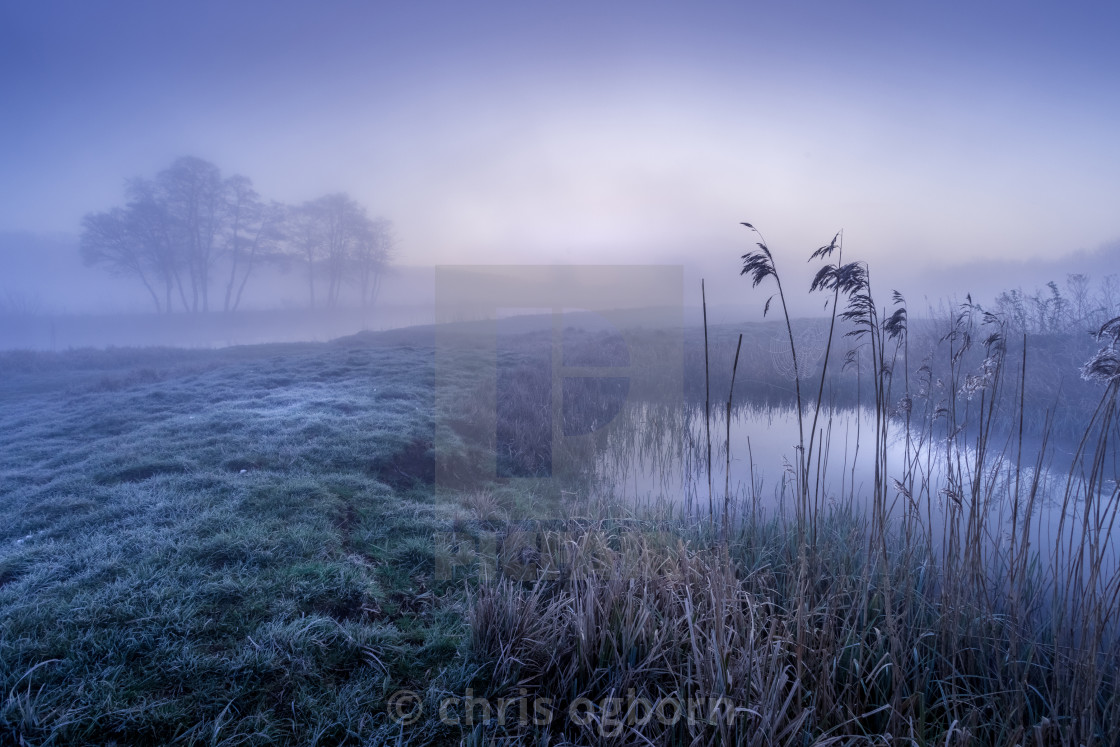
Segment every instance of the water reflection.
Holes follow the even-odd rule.
[[[886,514],[893,530],[905,539],[926,542],[935,555],[945,556],[951,543],[967,544],[975,538],[985,563],[1000,565],[1030,557],[1055,569],[1076,562],[1086,545],[1101,558],[1100,572],[1110,576],[1119,568],[1117,546],[1108,532],[1116,519],[1118,495],[1115,465],[1102,471],[1105,479],[1094,481],[1072,457],[1077,445],[1019,441],[1015,435],[990,436],[985,443],[966,431],[950,435],[932,427],[907,429],[905,422],[894,418],[888,425],[883,490]],[[792,517],[796,503],[799,430],[795,408],[737,408],[728,424],[721,411],[706,425],[703,410],[676,411],[645,406],[631,411],[629,427],[614,431],[597,469],[601,496],[642,509],[670,511],[681,518],[726,520],[735,526],[747,520]],[[814,436],[806,423],[805,445],[811,457],[807,472],[812,509],[819,518],[842,512],[869,517],[875,492],[875,413],[867,408],[822,411]]]

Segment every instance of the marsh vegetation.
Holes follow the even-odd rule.
[[[1029,334],[968,299],[945,315],[912,322],[900,295],[882,308],[873,295],[867,266],[842,262],[839,237],[812,256],[823,262],[812,288],[831,295],[832,318],[815,326],[785,317],[763,333],[763,341],[704,330],[701,354],[693,356],[680,409],[630,402],[629,421],[608,437],[598,476],[600,526],[541,543],[545,549],[566,543],[575,561],[559,552],[543,563],[564,579],[568,566],[590,568],[573,584],[506,585],[484,590],[484,615],[471,623],[478,645],[501,662],[494,671],[507,688],[532,683],[554,697],[575,693],[602,705],[604,694],[631,694],[620,714],[601,705],[592,728],[622,743],[638,732],[657,743],[689,743],[696,739],[745,743],[1073,744],[1117,741],[1117,548],[1111,537],[1118,502],[1117,347],[1120,319],[1105,320],[1092,336]],[[685,726],[644,723],[635,702],[669,693],[683,702],[714,693],[741,707],[733,727],[710,714]],[[770,250],[763,241],[742,259],[755,286],[779,279]],[[769,376],[742,364],[741,350],[765,351],[784,336],[788,355],[772,358]],[[824,342],[808,364],[805,350],[815,338]],[[773,306],[786,306],[777,282]]]
[[[1105,744],[1120,741],[1119,582],[1111,533],[1117,511],[1118,321],[1100,325],[1098,338],[1020,330],[971,301],[912,319],[900,297],[880,306],[864,265],[843,264],[839,239],[818,251],[817,291],[830,296],[830,319],[709,328],[691,322],[682,329],[518,329],[486,348],[465,325],[458,345],[440,349],[431,328],[355,336],[330,343],[202,350],[135,349],[0,354],[0,740],[16,744],[695,744]],[[571,364],[644,368],[677,350],[679,375],[637,386],[610,374],[553,381],[556,347]],[[749,278],[767,285],[779,276],[767,246],[743,258]],[[469,694],[502,707],[448,718],[447,699]],[[670,720],[647,704],[720,703]],[[395,692],[417,693],[416,720],[393,712]],[[551,703],[553,719],[521,718],[527,701]]]

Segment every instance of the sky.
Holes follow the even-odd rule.
[[[394,222],[402,264],[691,262],[707,273],[733,277],[752,240],[740,220],[761,228],[780,262],[802,265],[810,252],[843,228],[846,252],[887,268],[950,267],[977,260],[996,263],[1090,251],[1120,239],[1120,10],[1116,3],[946,2],[426,2],[76,2],[0,0],[0,232],[77,234],[83,215],[122,204],[125,178],[155,175],[179,155],[194,155],[251,178],[263,196],[295,203],[340,190]]]

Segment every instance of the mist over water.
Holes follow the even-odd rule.
[[[74,348],[135,347],[159,346],[193,348],[205,348],[272,343],[325,342],[362,332],[373,332],[433,324],[434,320],[433,306],[385,306],[376,310],[346,309],[312,311],[296,309],[260,311],[214,312],[177,316],[142,314],[63,315],[56,316],[7,318],[0,330],[0,349],[36,350],[56,352]]]

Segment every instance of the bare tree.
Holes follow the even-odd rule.
[[[332,309],[338,305],[344,285],[351,276],[355,277],[364,302],[372,300],[382,271],[387,263],[392,240],[388,221],[371,221],[365,209],[346,194],[335,193],[307,202],[294,211],[289,222],[289,241],[292,253],[299,256],[307,274],[310,306],[315,307],[318,281],[325,281],[325,306]]]
[[[283,239],[283,228],[286,208],[276,201],[265,206],[247,177],[236,175],[226,180],[226,218],[224,236],[224,255],[228,263],[228,278],[226,282],[223,309],[228,312],[236,310],[240,305],[245,287],[254,268],[259,261],[275,259],[278,244]]]
[[[183,281],[183,272],[186,260],[181,248],[175,239],[175,230],[173,220],[153,181],[137,178],[128,182],[126,191],[130,199],[127,208],[127,217],[131,228],[144,248],[164,289],[165,301],[164,310],[169,313],[173,310],[173,290],[177,292],[184,309],[189,307]]]
[[[195,311],[207,309],[210,277],[216,258],[216,241],[226,214],[225,189],[216,167],[200,158],[180,158],[154,179],[135,178],[126,183],[127,206],[84,216],[81,251],[87,265],[102,265],[115,274],[135,276],[144,284],[159,311],[172,312],[175,294],[184,309]],[[162,289],[162,299],[156,288]]]
[[[314,203],[306,203],[288,212],[285,231],[290,253],[298,257],[303,264],[308,284],[309,308],[315,308],[316,267],[320,264],[323,253],[323,241],[319,218]]]
[[[170,312],[178,305],[191,312],[209,311],[211,285],[217,281],[223,288],[223,310],[232,312],[240,306],[249,277],[260,263],[298,257],[306,269],[310,307],[315,308],[317,288],[325,280],[325,306],[337,307],[345,284],[356,283],[364,306],[373,301],[392,246],[391,224],[382,218],[372,222],[364,208],[344,193],[330,194],[292,209],[275,202],[265,205],[247,177],[237,175],[224,179],[216,165],[197,157],[182,157],[151,179],[137,178],[126,182],[127,205],[103,213],[89,214],[83,219],[82,254],[87,265],[101,265],[115,274],[135,276],[145,287],[159,312]]]
[[[353,258],[356,279],[359,289],[362,308],[367,308],[372,306],[380,289],[380,284],[390,260],[395,240],[391,221],[380,217],[371,221],[368,227],[357,243]]]
[[[227,185],[216,166],[209,162],[195,157],[181,157],[156,177],[155,186],[157,194],[172,220],[172,234],[178,253],[184,260],[189,279],[191,311],[208,310],[210,277],[218,256],[217,244],[228,209],[226,198]]]
[[[172,312],[175,292],[186,309],[188,303],[181,276],[185,260],[174,238],[173,219],[160,197],[153,181],[138,178],[127,181],[126,192],[129,200],[125,207],[84,216],[81,240],[81,252],[86,266],[101,265],[117,276],[133,276],[139,279],[151,296],[158,312]]]
[[[327,284],[327,306],[337,307],[342,287],[348,275],[353,258],[362,244],[368,241],[370,222],[365,209],[345,194],[337,193],[323,197],[316,201],[324,231]]]
[[[330,308],[337,306],[340,293],[346,274],[348,260],[361,228],[361,220],[365,212],[345,194],[331,194],[316,200],[323,231],[327,290],[326,304]]]
[[[159,274],[159,268],[149,245],[145,242],[136,226],[131,209],[115,208],[106,212],[86,215],[82,221],[83,229],[80,244],[80,249],[84,263],[88,266],[101,265],[112,274],[119,276],[134,276],[140,280],[150,295],[158,313],[170,309],[170,285],[167,289],[167,307],[163,305],[156,290]]]

